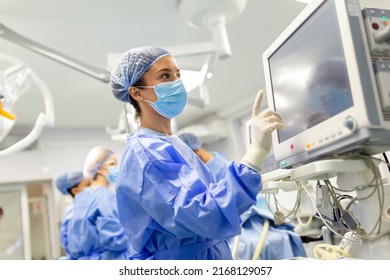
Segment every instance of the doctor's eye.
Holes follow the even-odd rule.
[[[163,73],[161,76],[162,79],[168,79],[172,76],[168,73]]]
[[[117,162],[113,160],[109,161],[106,161],[104,164],[104,165],[109,166],[116,166],[117,164]]]

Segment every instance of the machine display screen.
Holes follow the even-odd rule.
[[[279,144],[296,135],[353,106],[353,102],[341,39],[335,8],[332,1],[325,1],[323,5],[290,36],[272,55],[269,60],[272,87],[275,109],[283,115],[285,122],[285,129],[278,131]]]

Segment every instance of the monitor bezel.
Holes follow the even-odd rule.
[[[330,128],[342,124],[347,118],[352,116],[355,121],[356,125],[352,134],[358,136],[356,143],[363,141],[360,138],[368,137],[365,132],[359,134],[354,132],[363,129],[383,129],[386,125],[389,129],[389,124],[384,121],[372,66],[371,57],[369,52],[361,10],[358,1],[342,0],[315,0],[308,5],[304,9],[283,32],[270,46],[263,54],[263,62],[267,95],[268,105],[271,109],[277,111],[274,101],[272,87],[272,83],[270,71],[270,59],[287,40],[312,16],[320,9],[325,2],[332,1],[336,11],[338,26],[341,36],[341,41],[345,57],[347,70],[350,83],[352,96],[354,105],[350,108],[340,113],[317,125],[310,128],[283,142],[279,143],[279,136],[277,131],[273,131],[273,147],[276,160],[280,163],[280,168],[289,167],[314,160],[320,157],[328,155],[332,153],[329,145],[319,150],[312,152],[307,150],[305,146],[313,135],[319,135]],[[348,140],[347,143],[340,142],[339,147],[335,147],[336,152],[341,152],[346,149],[352,149],[354,145],[353,140]]]

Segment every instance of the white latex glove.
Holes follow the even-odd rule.
[[[283,129],[284,127],[283,123],[282,116],[278,113],[269,109],[262,112],[260,110],[262,101],[264,94],[263,90],[260,90],[258,93],[255,101],[253,107],[251,123],[251,144],[247,152],[242,159],[241,162],[251,168],[256,170],[260,172],[261,167],[267,155],[271,149],[272,145],[272,132],[276,129]]]

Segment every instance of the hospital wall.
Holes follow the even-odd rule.
[[[88,153],[94,146],[103,145],[111,149],[120,157],[125,146],[123,142],[113,141],[104,129],[53,129],[44,129],[39,140],[26,149],[0,159],[0,205],[5,212],[0,225],[0,259],[56,259],[62,255],[59,239],[59,225],[67,204],[71,202],[71,198],[61,195],[53,185],[53,181],[58,174],[65,170],[82,170],[83,163]]]
[[[104,145],[121,155],[124,148],[124,143],[111,140],[109,135],[102,128],[82,129],[56,129],[45,129],[42,133],[38,141],[29,148],[6,157],[0,159],[0,182],[15,181],[26,181],[42,179],[49,179],[54,177],[60,172],[64,170],[78,170],[82,169],[83,162],[89,151],[96,145]]]
[[[73,201],[71,197],[64,196],[57,191],[53,184],[55,178],[62,170],[80,170],[88,153],[94,146],[103,145],[113,149],[120,160],[126,144],[122,141],[113,141],[103,128],[73,129],[46,128],[42,133],[38,141],[26,149],[0,159],[0,203],[6,213],[0,225],[0,231],[5,230],[6,235],[0,235],[0,259],[56,259],[64,255],[59,241],[60,231],[60,222],[65,212],[66,206]],[[211,145],[209,148],[224,153],[227,159],[236,159],[242,152],[238,151],[243,147],[236,147],[237,139],[242,138],[240,130],[235,131],[236,126],[229,125],[228,137]],[[18,252],[22,247],[25,252]],[[23,224],[21,228],[15,223]],[[12,250],[8,255],[4,252]],[[234,123],[230,119],[227,123]]]
[[[100,145],[104,145],[116,152],[119,160],[125,147],[125,142],[111,139],[110,135],[102,128],[45,128],[38,140],[28,148],[5,157],[0,157],[0,183],[15,182],[24,182],[42,180],[52,180],[61,172],[65,170],[81,170],[83,165],[84,160],[90,150],[95,146]],[[223,153],[228,160],[239,160],[242,156],[245,150],[243,139],[243,128],[241,127],[240,120],[243,116],[248,117],[249,111],[242,116],[225,119],[227,126],[227,137],[217,142],[205,146],[209,149]]]

